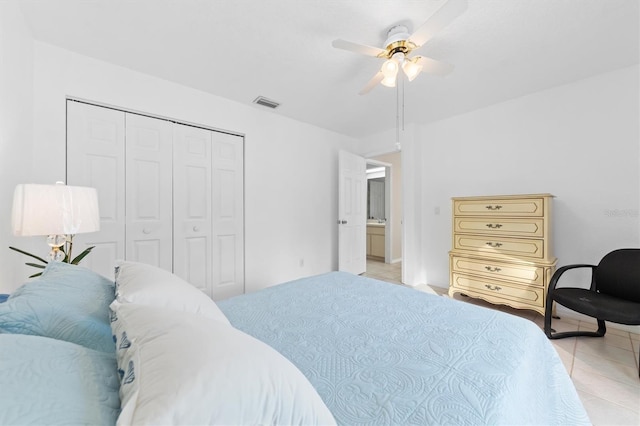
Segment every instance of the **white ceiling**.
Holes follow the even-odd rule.
[[[399,23],[407,24],[411,32],[443,4],[444,0],[133,0],[22,0],[20,4],[35,39],[249,105],[259,94],[282,104],[273,112],[357,138],[395,127],[396,90],[380,86],[365,96],[358,95],[359,91],[378,70],[383,61],[332,48],[331,42],[338,38],[382,48],[388,28]],[[405,122],[429,122],[551,87],[639,63],[640,16],[638,0],[470,0],[467,11],[434,37],[419,53],[456,65],[454,71],[444,78],[423,74],[405,86]]]

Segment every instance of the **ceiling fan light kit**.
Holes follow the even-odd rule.
[[[410,82],[413,81],[422,70],[422,66],[414,59],[410,59],[406,58],[404,53],[400,52],[396,52],[391,58],[386,60],[381,67],[381,71],[384,77],[381,82],[381,84],[387,87],[396,87],[396,79],[400,66]]]
[[[339,39],[332,42],[333,47],[338,48],[365,55],[386,59],[380,70],[359,93],[362,95],[367,93],[379,83],[388,87],[396,87],[397,75],[400,67],[409,81],[413,81],[420,72],[425,72],[442,75],[449,73],[454,68],[449,64],[422,56],[408,57],[411,52],[420,48],[438,32],[466,10],[467,6],[467,0],[448,0],[419,27],[411,34],[405,25],[396,25],[390,28],[387,33],[387,38],[384,44],[385,48],[379,48],[355,43]]]

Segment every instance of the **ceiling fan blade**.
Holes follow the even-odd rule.
[[[383,73],[380,70],[366,85],[359,93],[360,95],[364,95],[368,93],[370,91],[378,84],[382,81],[384,77]]]
[[[467,7],[467,0],[449,0],[432,15],[409,37],[409,40],[418,46],[422,46],[437,33],[465,11]]]
[[[435,60],[428,57],[421,56],[415,58],[415,62],[422,67],[422,71],[430,74],[439,75],[445,75],[450,73],[454,69],[454,65],[444,62]]]
[[[333,47],[361,54],[368,56],[378,57],[380,54],[384,54],[386,51],[383,49],[365,45],[355,43],[340,39],[337,39],[332,42]]]

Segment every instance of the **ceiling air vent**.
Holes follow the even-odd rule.
[[[277,102],[266,98],[262,96],[258,96],[253,102],[254,103],[270,108],[275,109],[281,104]]]

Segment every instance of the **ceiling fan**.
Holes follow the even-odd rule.
[[[466,10],[467,6],[467,0],[449,0],[410,35],[406,26],[402,25],[397,25],[389,29],[385,43],[385,48],[379,48],[338,39],[332,42],[333,47],[365,55],[386,59],[381,68],[358,94],[365,95],[379,83],[388,87],[395,87],[399,69],[403,70],[409,81],[415,79],[420,72],[425,72],[438,75],[448,74],[454,67],[450,64],[435,60],[425,56],[417,55],[410,58],[409,54],[419,49],[438,32]]]

